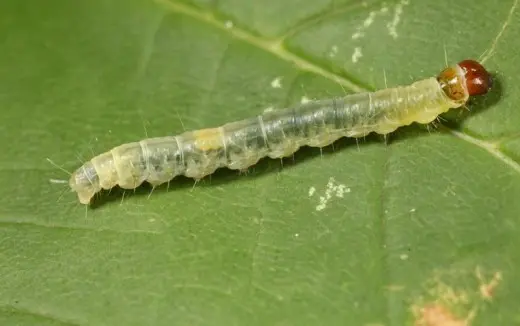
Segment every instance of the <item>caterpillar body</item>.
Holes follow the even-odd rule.
[[[109,189],[117,185],[124,189],[133,189],[146,181],[154,186],[168,182],[179,174],[198,180],[222,167],[237,170],[243,170],[255,164],[263,157],[278,158],[290,156],[302,146],[324,147],[343,137],[362,137],[370,133],[387,134],[402,126],[416,122],[424,124],[432,122],[439,114],[464,105],[470,96],[488,93],[492,83],[491,75],[475,60],[464,60],[443,70],[438,76],[418,81],[410,85],[370,92],[358,93],[338,98],[313,101],[284,109],[265,113],[256,117],[226,124],[220,127],[191,131],[175,136],[152,138],[121,145],[91,159],[73,173],[69,182],[72,191],[76,192],[80,203],[89,204],[93,196],[102,189]]]

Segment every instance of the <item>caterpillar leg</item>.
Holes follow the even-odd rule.
[[[249,174],[249,168],[242,168],[244,169],[240,169],[238,170],[239,174],[240,175],[244,175],[244,176]]]

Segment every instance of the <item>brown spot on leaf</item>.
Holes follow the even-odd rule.
[[[473,311],[464,319],[460,319],[455,316],[445,307],[438,304],[429,304],[420,309],[420,315],[418,320],[416,321],[415,326],[469,326],[470,321],[474,318],[475,313]]]
[[[485,280],[485,278],[480,268],[478,266],[476,269],[476,276],[480,283],[479,290],[480,293],[483,299],[490,300],[492,299],[496,289],[502,279],[502,275],[499,271],[494,273],[492,278],[489,282]]]
[[[434,271],[433,276],[424,283],[422,292],[414,301],[412,308],[414,319],[414,326],[470,326],[472,322],[476,317],[478,310],[479,314],[486,307],[482,303],[483,299],[490,301],[495,294],[496,290],[502,279],[501,272],[488,273],[486,277],[479,267],[476,267],[473,276],[471,270],[457,270],[453,269],[441,271]],[[479,282],[475,282],[475,276],[478,281]]]

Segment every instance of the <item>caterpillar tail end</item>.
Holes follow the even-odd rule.
[[[70,179],[69,184],[71,191],[76,192],[78,199],[81,204],[88,205],[96,193],[101,190],[99,183],[99,179],[96,171],[94,167],[91,163],[87,163],[72,174]]]

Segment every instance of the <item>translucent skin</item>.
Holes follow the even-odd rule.
[[[309,102],[270,112],[251,118],[229,123],[219,127],[185,132],[181,135],[148,139],[121,145],[93,158],[73,173],[70,179],[70,186],[82,204],[88,204],[98,191],[111,188],[117,185],[124,189],[133,189],[145,181],[155,186],[168,182],[180,174],[198,180],[222,167],[241,171],[255,164],[263,157],[278,158],[290,156],[302,146],[324,147],[343,137],[363,137],[370,133],[387,134],[401,127],[415,122],[425,124],[432,122],[441,114],[451,109],[463,106],[472,95],[485,94],[491,87],[491,76],[481,65],[472,60],[465,60],[446,68],[438,76],[417,81],[411,85],[385,89],[374,92],[356,93],[344,97]]]
[[[438,115],[462,105],[446,96],[435,77],[431,77],[406,86],[384,89],[378,91],[352,94],[345,97],[313,101],[266,113],[256,117],[228,123],[220,127],[186,132],[177,136],[159,137],[121,145],[93,158],[73,173],[70,182],[71,189],[77,193],[79,201],[83,204],[88,204],[95,193],[103,189],[109,189],[117,185],[124,189],[133,189],[145,181],[155,186],[168,182],[179,174],[198,180],[222,167],[237,170],[243,170],[257,163],[262,157],[279,158],[290,156],[302,146],[324,147],[343,137],[363,137],[372,132],[383,134],[387,134],[402,126],[408,125],[414,122],[429,123],[436,119]]]

